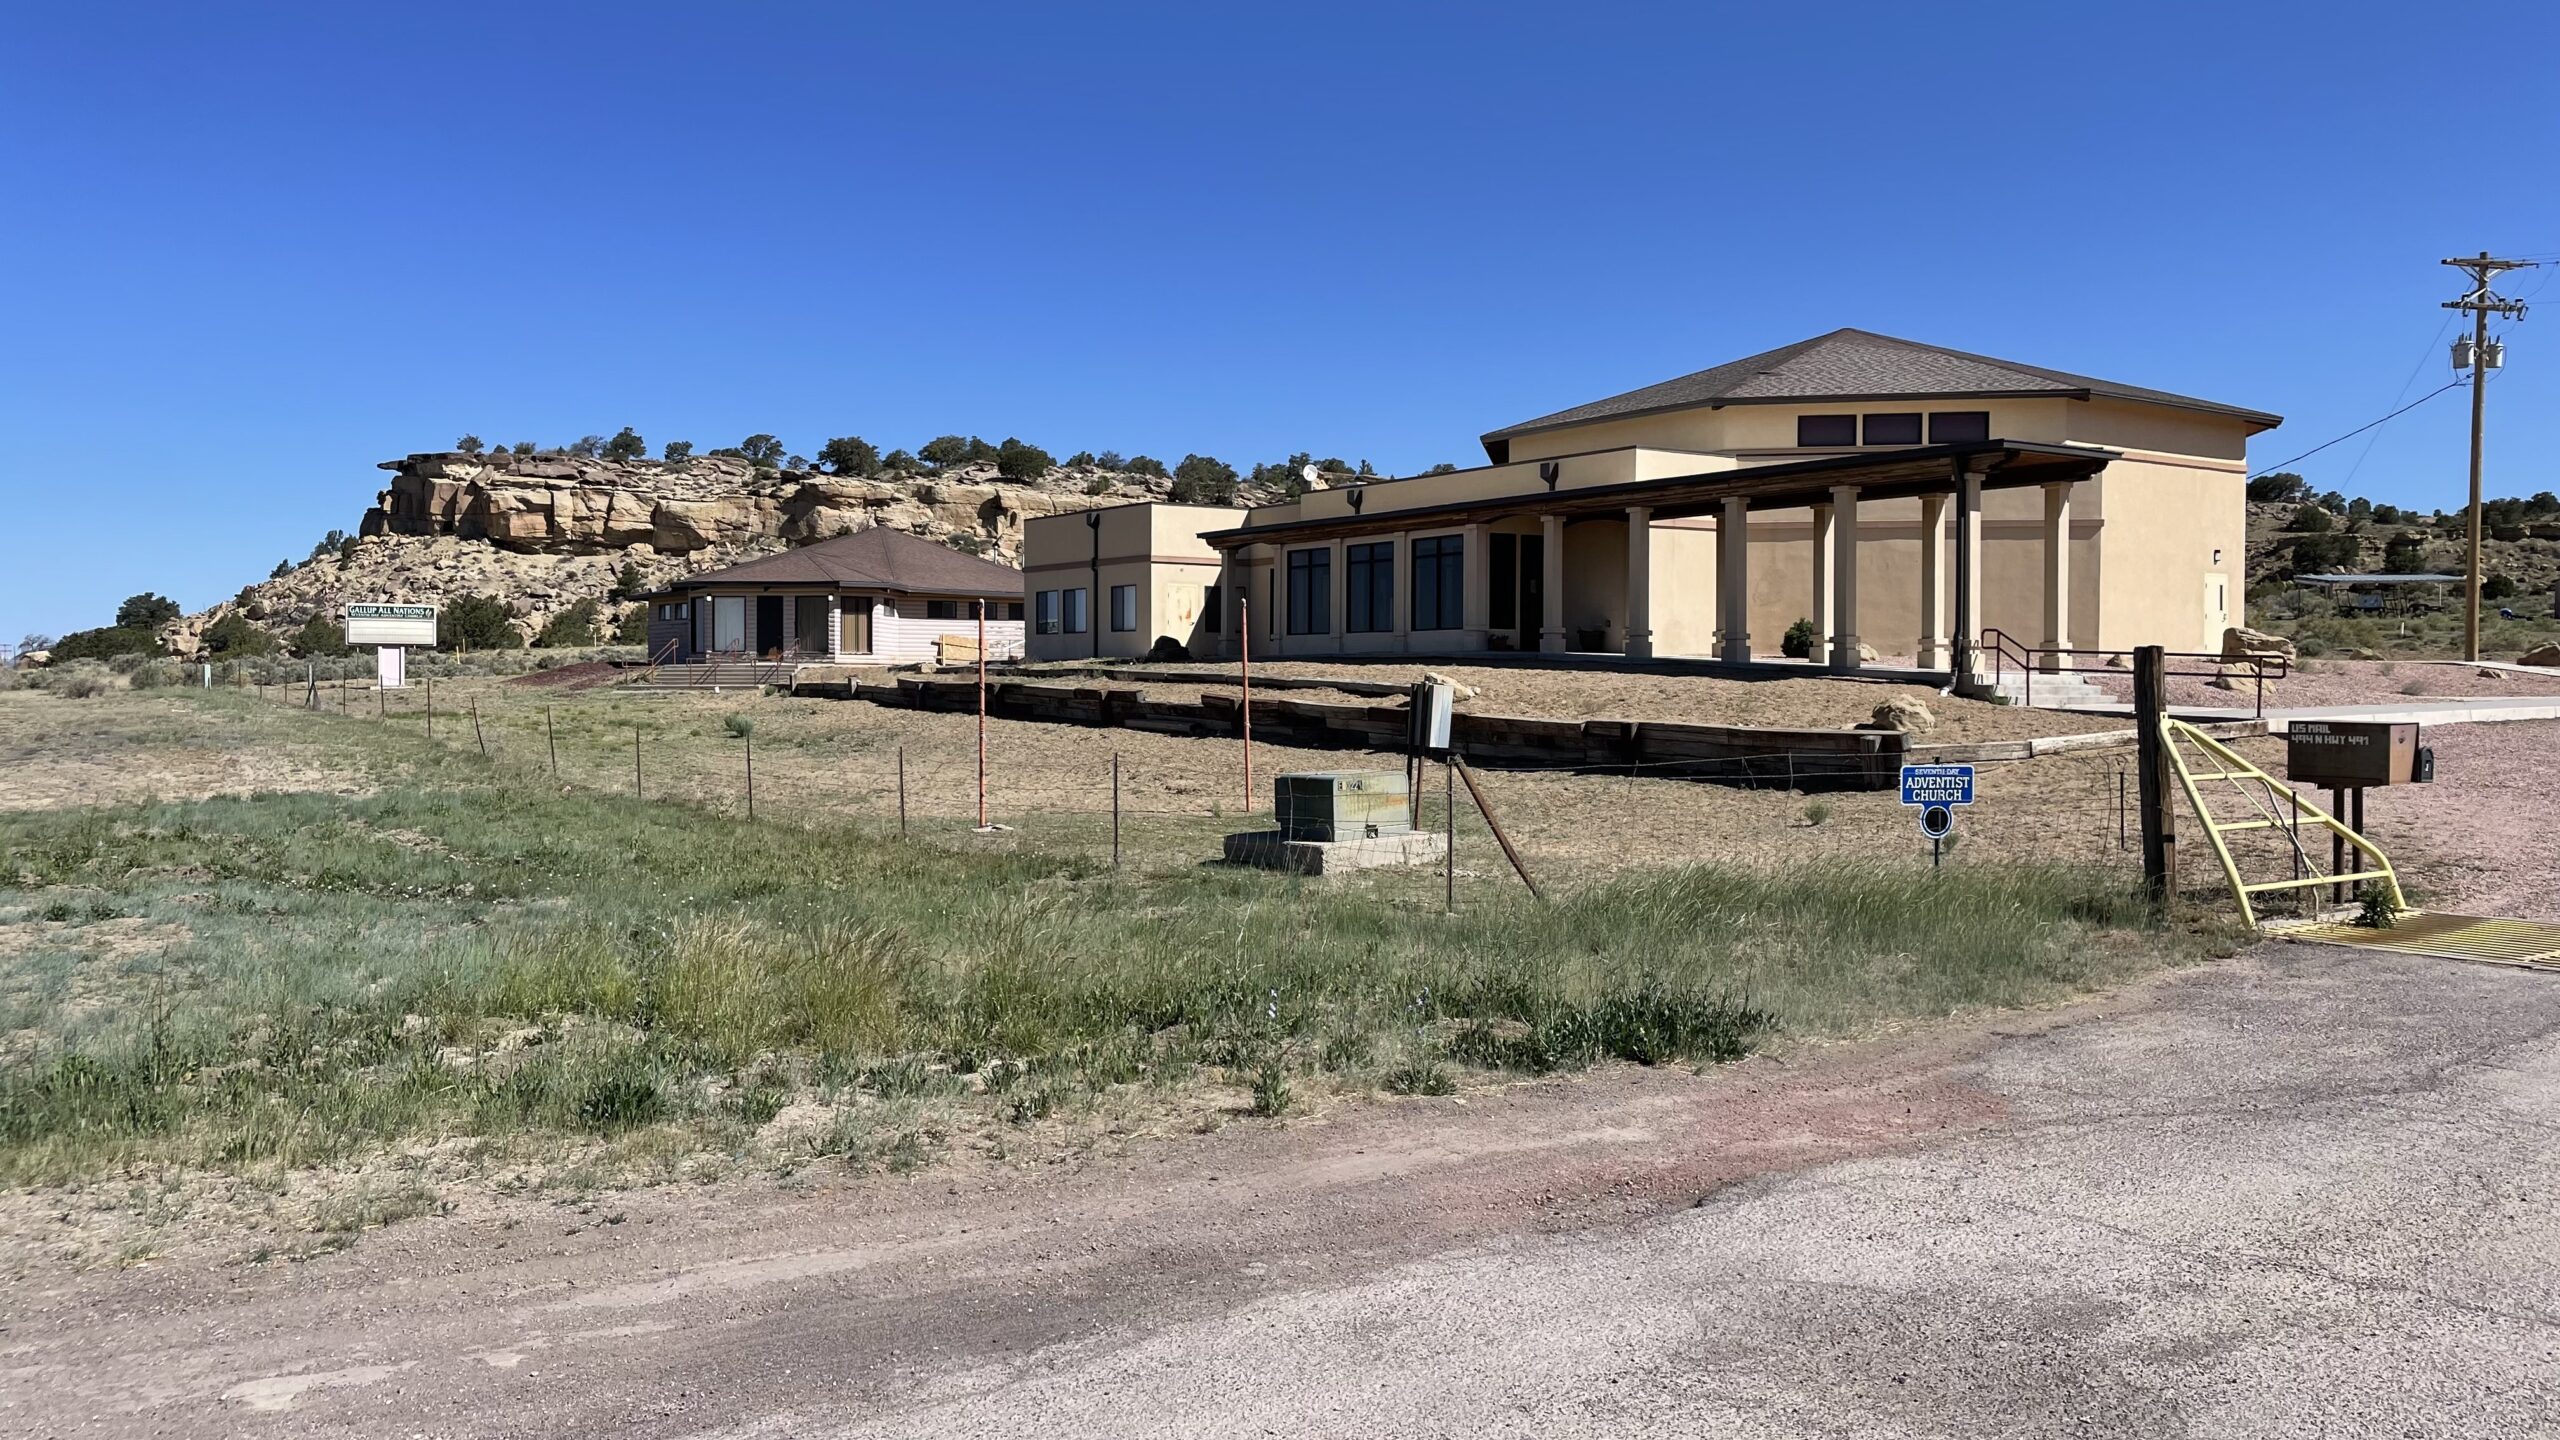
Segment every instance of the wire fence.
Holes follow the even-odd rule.
[[[406,730],[512,777],[592,793],[616,793],[769,824],[858,825],[948,845],[1066,857],[1127,871],[1238,864],[1330,875],[1353,872],[1455,905],[1472,891],[1533,885],[1551,894],[1605,883],[1630,868],[1714,862],[1786,864],[1847,856],[1929,866],[2021,861],[2097,864],[2139,876],[2131,753],[2066,754],[1983,764],[1978,798],[1947,845],[1933,846],[1892,791],[1823,789],[1838,777],[1803,771],[1790,753],[1602,765],[1512,761],[1474,770],[1370,752],[1318,751],[1256,743],[1252,762],[1258,793],[1246,789],[1241,741],[992,718],[982,757],[975,715],[753,693],[648,697],[477,679],[420,682],[398,690],[308,676],[298,683],[249,687],[278,706]],[[1273,777],[1303,771],[1403,772],[1409,779],[1403,814],[1327,845],[1284,839],[1271,818]]]

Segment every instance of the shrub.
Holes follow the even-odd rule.
[[[614,636],[615,643],[625,645],[646,645],[648,638],[648,606],[641,604],[627,606],[619,621]]]
[[[2382,559],[2382,569],[2388,573],[2419,573],[2425,569],[2424,544],[2416,535],[2403,533],[2392,536],[2386,543]]]
[[[1294,1097],[1284,1070],[1277,1063],[1266,1063],[1256,1070],[1252,1082],[1252,1114],[1265,1118],[1278,1118],[1290,1108]]]
[[[294,567],[290,560],[281,560],[270,573],[270,580],[279,579],[289,575]]]
[[[645,577],[636,561],[627,559],[620,568],[613,583],[608,592],[608,598],[616,600],[629,599],[643,592],[646,587]]]
[[[2306,503],[2297,506],[2284,527],[2289,531],[2309,534],[2324,533],[2333,529],[2334,522],[2329,512],[2314,504]]]
[[[1420,473],[1427,476],[1457,473],[1461,467],[1453,463],[1441,462],[1428,467]]]
[[[599,602],[592,597],[579,601],[554,615],[540,630],[533,642],[536,647],[549,648],[589,648],[598,642],[595,631]]]
[[[1086,495],[1098,496],[1110,493],[1114,487],[1112,481],[1105,475],[1096,475],[1089,479],[1083,488]]]
[[[513,454],[520,456],[531,456],[538,452],[535,442],[529,441],[515,442],[511,448]]]
[[[2267,503],[2298,502],[2309,494],[2309,486],[2302,476],[2287,471],[2250,478],[2246,483],[2246,497],[2250,502]]]
[[[117,609],[113,627],[125,629],[155,630],[180,618],[182,611],[175,601],[154,593],[147,592],[127,598]]]
[[[511,622],[513,613],[505,602],[493,596],[464,595],[454,598],[443,607],[438,620],[438,649],[513,649],[522,647],[523,639]]]
[[[2292,543],[2289,556],[2290,569],[2296,574],[2353,571],[2360,561],[2361,545],[2354,536],[2342,534],[2316,534],[2303,536]]]
[[[1832,815],[1832,805],[1827,801],[1818,799],[1808,802],[1804,807],[1802,812],[1807,825],[1813,827],[1821,827]]]
[[[1094,453],[1089,451],[1079,451],[1070,455],[1063,463],[1067,468],[1081,468],[1094,466],[1096,459]]]
[[[752,734],[755,724],[751,717],[738,713],[730,713],[724,717],[724,728],[727,734],[734,738],[745,738]]]
[[[465,433],[454,442],[454,449],[461,454],[475,456],[482,454],[486,448],[484,442],[477,435]]]
[[[307,658],[343,656],[351,652],[343,627],[324,614],[314,613],[293,636],[291,648],[296,655]]]
[[[65,635],[48,647],[25,647],[30,648],[49,648],[55,663],[74,660],[105,660],[119,654],[157,654],[161,649],[157,636],[146,630],[111,627],[103,627]]]
[[[97,698],[107,693],[113,683],[106,673],[83,671],[65,676],[54,688],[56,693],[68,698],[76,699]]]
[[[1820,638],[1810,618],[1800,618],[1789,626],[1781,641],[1782,655],[1791,658],[1805,659],[1812,657],[1814,646]]]
[[[625,426],[603,444],[602,456],[609,460],[628,462],[646,458],[647,449],[644,439],[629,426]]]
[[[999,450],[978,437],[947,434],[929,441],[918,449],[916,458],[927,470],[936,472],[960,465],[995,460]]]
[[[695,450],[693,442],[681,440],[667,442],[663,450],[663,459],[672,464],[679,464],[689,461]]]
[[[565,448],[567,454],[582,458],[596,458],[603,453],[606,442],[604,437],[591,434],[580,438]]]
[[[998,473],[1005,478],[1017,480],[1035,480],[1046,474],[1055,464],[1050,453],[1038,446],[1008,436],[997,449],[996,462]]]
[[[1090,457],[1090,463],[1099,468],[1107,470],[1126,470],[1128,461],[1116,451],[1106,450]]]
[[[918,457],[903,449],[894,449],[882,458],[881,465],[883,472],[894,474],[912,474],[918,467]]]
[[[817,457],[819,467],[832,474],[865,477],[877,475],[882,467],[880,453],[876,446],[858,436],[830,438],[821,448]]]
[[[241,612],[235,610],[219,618],[203,632],[202,641],[212,655],[233,659],[271,655],[277,648],[276,638],[254,624]]]
[[[2495,601],[2513,598],[2519,593],[2520,587],[2509,575],[2494,572],[2483,581],[2481,594],[2484,600]]]
[[[183,683],[183,676],[174,661],[154,659],[138,666],[128,678],[128,685],[137,691],[171,687]]]
[[[785,456],[786,448],[774,435],[759,432],[748,437],[731,451],[757,469],[770,470],[777,468]]]
[[[1238,489],[1238,475],[1234,468],[1212,457],[1188,453],[1174,469],[1171,497],[1175,503],[1218,505],[1230,505],[1236,501]]]
[[[1142,454],[1129,458],[1121,468],[1127,473],[1159,479],[1169,478],[1168,471],[1162,462],[1152,457]]]

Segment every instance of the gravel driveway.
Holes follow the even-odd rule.
[[[0,1290],[0,1428],[25,1435],[1200,1436],[1255,1435],[2520,1435],[2552,1432],[2560,1391],[2560,985],[2547,976],[2308,948],[2270,948],[2059,1014],[1691,1076],[1624,1068],[1472,1098],[1379,1105],[1285,1126],[1247,1125],[1086,1163],[828,1184],[806,1193],[658,1190],[603,1218],[542,1206],[410,1222],[345,1253],[294,1265],[153,1268]]]

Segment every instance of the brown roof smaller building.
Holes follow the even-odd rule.
[[[719,570],[684,577],[666,586],[668,593],[717,589],[754,589],[809,586],[913,595],[965,598],[1021,595],[1023,572],[906,532],[872,527]]]

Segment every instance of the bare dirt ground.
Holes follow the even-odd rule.
[[[38,692],[0,693],[0,809],[49,809],[161,799],[184,800],[263,790],[360,793],[368,781],[329,753],[331,747],[304,744],[280,733],[274,745],[251,753],[235,747],[194,743],[189,731],[210,735],[222,728],[181,698],[120,695],[111,703],[65,699]],[[135,740],[137,732],[151,735],[147,743]]]
[[[1426,670],[1446,676],[1478,691],[1458,708],[1477,713],[1576,719],[1611,718],[1787,728],[1845,728],[1868,720],[1878,704],[1893,696],[1921,701],[1940,723],[1925,739],[1940,742],[2024,739],[2110,728],[2105,719],[2034,711],[1941,695],[1932,687],[1816,678],[1743,681],[1702,676],[1526,666],[1339,665],[1314,660],[1255,664],[1255,674],[1318,679],[1338,677],[1400,683],[1419,679]],[[1378,701],[1338,692],[1292,690],[1273,694],[1371,705]],[[1208,686],[1170,684],[1147,687],[1150,694],[1172,699],[1189,698]]]
[[[2290,676],[2266,682],[2266,704],[2269,709],[2337,705],[2388,704],[2419,697],[2560,696],[2560,672],[2545,676],[2413,660],[2358,661],[2321,658],[2302,661]],[[2199,676],[2172,676],[2168,685],[2170,704],[2221,707],[2247,714],[2254,703],[2255,683],[2244,676],[2234,677],[2231,689],[2218,689]],[[2088,678],[2127,704],[2131,702],[2131,677],[2121,673],[2098,673]]]
[[[1413,1100],[1029,1170],[961,1170],[804,1189],[662,1188],[591,1210],[493,1198],[303,1262],[166,1265],[0,1291],[0,1418],[24,1435],[831,1436],[944,1435],[2527,1435],[2560,1413],[2560,1215],[2545,1200],[2560,1141],[2560,985],[2520,972],[2281,946],[2065,1011],[1691,1076],[1623,1068],[1454,1100]]]

